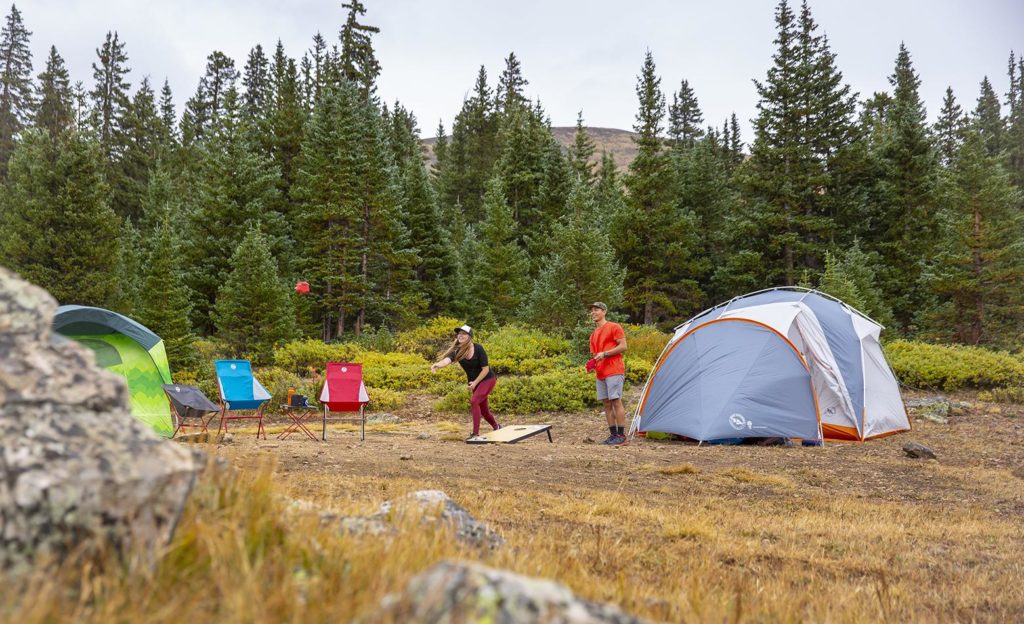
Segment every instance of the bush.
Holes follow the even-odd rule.
[[[275,349],[274,354],[274,365],[298,375],[322,374],[327,362],[348,362],[357,361],[363,351],[359,346],[348,343],[340,343],[328,344],[316,339],[308,339],[290,342]]]
[[[361,335],[357,336],[352,336],[351,342],[366,350],[386,353],[395,351],[396,343],[395,335],[385,326],[377,328],[371,327],[364,329]]]
[[[593,376],[581,371],[567,371],[563,370],[527,377],[506,377],[499,379],[497,384],[489,399],[490,406],[495,412],[518,413],[564,411],[568,412],[581,411],[588,406],[597,405]],[[464,385],[451,391],[435,404],[435,409],[448,412],[469,411],[469,393]]]
[[[367,410],[375,412],[388,411],[401,407],[405,399],[404,393],[384,388],[378,388],[367,386],[367,392],[371,401],[367,406]]]
[[[567,363],[567,356],[571,349],[569,341],[559,336],[553,336],[536,329],[531,329],[517,325],[507,325],[497,331],[489,333],[481,341],[486,349],[488,359],[500,364],[509,372],[518,370],[521,366],[530,366],[524,363],[529,360],[540,360],[560,357]]]
[[[671,334],[660,331],[657,327],[650,325],[624,325],[623,328],[626,335],[628,349],[626,353],[627,358],[636,358],[642,361],[649,362],[656,361],[671,337]]]
[[[366,351],[358,356],[354,361],[363,364],[363,374],[364,380],[368,386],[398,391],[418,389],[427,387],[432,381],[429,363],[418,355],[410,353],[379,353]]]
[[[214,338],[197,339],[193,342],[193,346],[196,350],[200,359],[204,363],[211,362],[218,359],[231,359],[231,348],[225,341]]]
[[[636,357],[629,357],[628,352],[625,361],[625,381],[627,385],[638,385],[642,386],[646,381],[653,367],[653,362],[644,360]]]
[[[414,353],[433,361],[451,343],[454,338],[453,330],[465,324],[464,322],[451,317],[440,316],[428,321],[427,324],[411,330],[401,332],[395,337],[394,346],[399,351],[407,353]]]
[[[282,405],[287,402],[288,388],[295,388],[295,392],[309,397],[311,404],[317,397],[318,388],[314,388],[311,380],[304,380],[290,371],[277,367],[266,367],[253,370],[254,376],[271,394],[272,398],[267,402],[265,412],[279,412]]]
[[[967,388],[993,388],[1024,385],[1024,362],[1005,352],[996,352],[977,347],[936,345],[903,340],[897,340],[886,344],[885,349],[886,356],[896,375],[901,382],[909,386],[919,388],[938,388],[949,391]]]

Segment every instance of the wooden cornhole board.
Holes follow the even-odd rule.
[[[502,427],[496,431],[492,431],[467,441],[468,444],[477,444],[504,443],[513,444],[535,435],[546,432],[550,443],[553,442],[551,434],[551,429],[552,425],[548,424],[541,425],[507,425]]]

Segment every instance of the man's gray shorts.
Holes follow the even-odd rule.
[[[596,380],[597,399],[602,401],[608,399],[610,400],[621,399],[622,395],[624,380],[624,375],[615,375],[602,379]]]

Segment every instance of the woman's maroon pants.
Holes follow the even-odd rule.
[[[480,420],[482,416],[495,430],[499,426],[489,409],[488,402],[488,396],[496,384],[496,377],[491,377],[480,382],[475,389],[471,398],[471,407],[473,419],[473,436],[479,435]]]

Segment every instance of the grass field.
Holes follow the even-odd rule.
[[[211,454],[227,459],[232,469],[208,471],[193,495],[175,537],[154,564],[67,560],[57,573],[43,567],[28,585],[4,587],[4,622],[282,622],[373,621],[382,598],[440,559],[469,559],[531,575],[556,579],[586,598],[613,602],[628,612],[656,621],[718,622],[1021,621],[1024,608],[1024,421],[1016,408],[982,403],[945,425],[915,420],[913,432],[863,444],[827,444],[824,448],[704,447],[641,439],[622,449],[592,444],[606,433],[597,412],[553,415],[554,444],[539,436],[513,446],[469,446],[458,441],[465,425],[410,402],[398,425],[369,427],[365,443],[347,426],[333,427],[326,444],[293,438],[258,442],[244,429]],[[441,489],[504,537],[507,545],[491,553],[459,547],[444,530],[408,525],[395,537],[354,537],[320,524],[315,516],[288,510],[293,498],[342,514],[370,514],[383,501],[417,489]],[[911,438],[935,448],[939,461],[910,460],[899,449]],[[505,422],[538,421],[539,416],[505,416]]]

